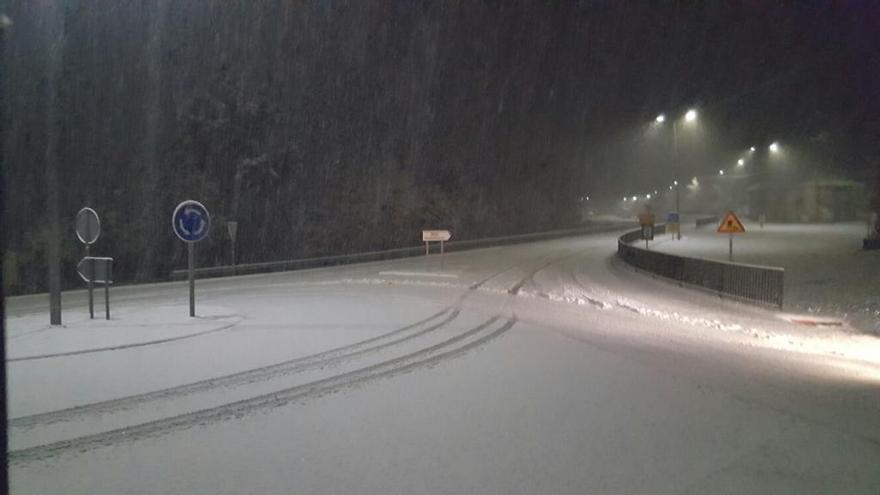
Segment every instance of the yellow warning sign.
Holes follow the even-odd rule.
[[[724,218],[718,228],[717,233],[745,233],[745,229],[743,224],[733,211],[729,211]]]

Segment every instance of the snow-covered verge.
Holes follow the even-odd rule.
[[[10,330],[7,337],[7,362],[22,361],[107,351],[169,342],[199,336],[229,328],[241,321],[242,316],[227,308],[201,304],[196,319],[188,316],[189,306],[178,304],[124,309],[120,312],[115,312],[110,320],[105,319],[101,311],[97,312],[95,319],[90,319],[88,312],[84,308],[68,312],[65,325],[54,327],[46,324],[44,315],[29,314],[9,317],[6,324]]]
[[[880,335],[880,252],[861,250],[862,239],[865,235],[865,226],[859,223],[823,224],[766,224],[762,230],[759,225],[746,223],[746,234],[736,235],[734,239],[734,260],[740,262],[785,267],[785,307],[789,310],[845,319],[854,327],[860,330]],[[728,260],[728,235],[719,234],[710,226],[702,229],[684,228],[682,242],[673,241],[667,236],[650,245],[652,249],[681,255],[721,260]]]

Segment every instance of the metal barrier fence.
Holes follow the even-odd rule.
[[[720,295],[747,302],[776,306],[782,309],[784,289],[784,269],[780,267],[773,267],[743,264],[686,257],[643,249],[629,243],[640,239],[640,231],[633,231],[625,234],[618,239],[618,256],[629,265],[648,272],[686,284],[709,290]]]
[[[351,254],[278,261],[196,268],[196,275],[200,278],[204,278],[287,271],[375,261],[380,261],[425,255],[425,247],[421,245],[387,250]],[[603,223],[577,228],[508,236],[445,242],[445,252],[513,244],[532,241],[545,240],[583,234],[615,231],[632,226],[633,222],[621,222],[617,223]],[[187,276],[187,269],[173,270],[170,276],[171,280],[184,280]]]
[[[721,219],[717,216],[713,216],[709,217],[697,218],[695,222],[695,228],[699,228],[707,225],[714,224],[718,224]]]

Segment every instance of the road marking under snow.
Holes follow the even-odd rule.
[[[809,316],[785,314],[781,314],[777,316],[782,320],[797,324],[813,326],[843,326],[843,321],[841,320],[827,317]]]
[[[379,273],[379,275],[404,276],[430,277],[449,278],[456,278],[460,277],[456,274],[447,273],[427,272],[394,271],[384,271]]]

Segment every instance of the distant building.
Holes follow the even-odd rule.
[[[867,205],[864,185],[855,181],[839,179],[814,179],[798,183],[768,182],[753,184],[747,188],[749,217],[758,218],[763,212],[767,221],[780,222],[835,222],[865,220],[867,213]]]

